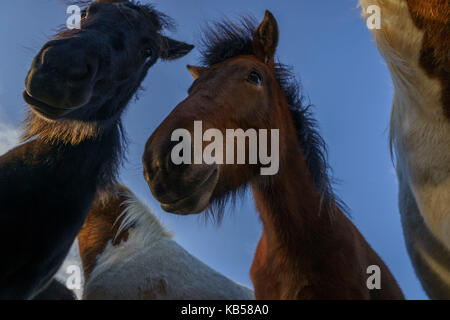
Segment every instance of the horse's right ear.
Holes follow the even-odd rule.
[[[188,70],[194,79],[195,80],[197,79],[209,69],[205,67],[196,66],[188,65],[186,66]]]
[[[161,51],[160,58],[164,60],[174,60],[182,57],[189,53],[194,47],[195,46],[182,42],[169,38],[170,37],[161,36]]]
[[[274,16],[270,11],[266,10],[264,19],[256,31],[253,36],[253,43],[255,55],[266,64],[273,64],[275,54],[278,44],[279,35],[278,24]]]

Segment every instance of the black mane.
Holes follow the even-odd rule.
[[[124,3],[142,12],[151,20],[157,31],[161,31],[165,29],[170,30],[175,30],[175,23],[170,17],[163,13],[155,9],[155,7],[151,4],[144,4],[139,1],[135,0],[116,0],[117,3]],[[79,6],[84,11],[88,6],[94,2],[93,0],[63,0],[63,3],[70,5],[75,5]],[[114,0],[110,0],[110,2],[114,2]]]
[[[304,97],[301,92],[301,86],[295,77],[290,67],[277,62],[275,68],[275,75],[286,97],[297,133],[298,140],[304,154],[315,185],[322,195],[322,206],[323,210],[332,214],[337,207],[345,212],[346,206],[333,192],[329,173],[330,169],[327,162],[327,147],[317,128],[317,121],[312,117],[311,104],[306,104]],[[239,25],[228,20],[209,25],[201,41],[201,62],[208,67],[240,55],[253,55],[253,35],[258,25],[254,17],[242,17]],[[224,199],[219,199],[217,205],[220,210],[223,205]]]

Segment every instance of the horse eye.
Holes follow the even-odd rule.
[[[152,55],[152,50],[150,49],[147,49],[143,50],[143,53],[146,58],[151,57]]]
[[[261,75],[257,72],[255,71],[251,71],[248,76],[247,81],[258,86],[261,86],[262,84],[262,79]]]

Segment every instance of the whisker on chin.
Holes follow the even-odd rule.
[[[235,208],[238,201],[241,203],[249,189],[248,186],[244,186],[226,193],[222,195],[222,196],[212,200],[201,216],[204,220],[205,225],[210,221],[214,224],[220,226],[223,220],[227,206],[231,206],[231,212],[236,212]]]

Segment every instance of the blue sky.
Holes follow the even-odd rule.
[[[282,62],[293,66],[297,76],[302,82],[304,92],[315,106],[314,110],[323,136],[329,147],[329,161],[338,182],[335,189],[351,209],[352,220],[390,268],[408,299],[426,299],[425,295],[415,275],[405,249],[397,203],[397,181],[389,154],[388,139],[388,125],[393,91],[389,73],[360,15],[356,0],[333,0],[311,1],[307,0],[273,1],[265,0],[227,1],[205,0],[184,1],[178,0],[153,1],[157,8],[172,17],[177,22],[178,30],[171,35],[175,38],[197,44],[205,23],[226,17],[234,19],[243,14],[252,14],[261,20],[266,9],[271,10],[279,22],[280,32],[278,55]],[[199,53],[195,49],[191,54],[175,62],[157,64],[149,73],[143,85],[146,89],[139,101],[130,105],[124,119],[129,141],[128,159],[121,172],[121,180],[149,205],[166,226],[176,234],[175,239],[188,250],[206,263],[234,280],[251,286],[249,270],[261,231],[261,226],[250,194],[234,208],[228,208],[224,222],[218,227],[196,216],[180,217],[164,213],[152,196],[142,176],[141,158],[146,140],[177,103],[184,99],[192,80],[185,68],[186,64],[198,63]],[[61,0],[16,0],[0,2],[0,128],[0,144],[17,134],[16,130],[26,108],[21,96],[27,71],[33,57],[55,29],[66,21],[66,8]]]

